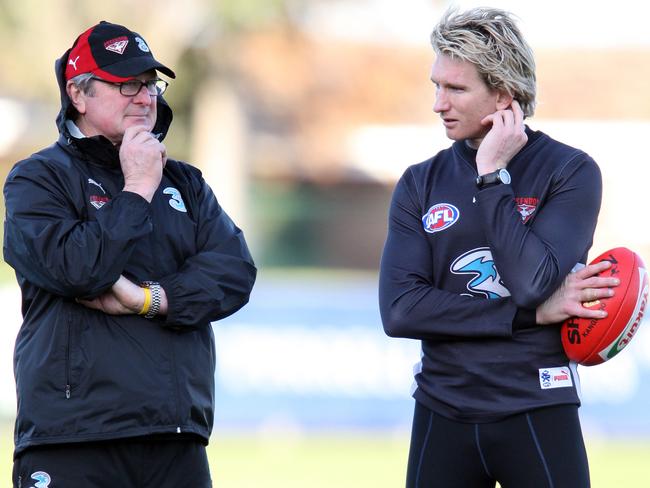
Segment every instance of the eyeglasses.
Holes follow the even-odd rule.
[[[162,95],[166,90],[168,86],[168,82],[158,78],[145,81],[137,80],[137,79],[124,82],[112,82],[95,77],[91,78],[95,80],[118,87],[121,95],[129,97],[133,97],[139,94],[143,86],[145,87],[149,95],[154,96]]]

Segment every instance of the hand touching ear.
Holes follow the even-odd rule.
[[[509,108],[497,111],[485,117],[481,123],[486,126],[491,125],[490,130],[480,144],[476,157],[477,167],[479,175],[490,173],[507,166],[510,161],[523,147],[527,141],[524,123],[524,114],[518,102],[514,99]]]

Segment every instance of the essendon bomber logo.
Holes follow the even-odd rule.
[[[527,223],[532,216],[536,209],[538,204],[538,198],[534,197],[515,197],[515,201],[517,210],[520,214],[523,222]]]
[[[428,211],[422,217],[423,226],[425,231],[429,233],[434,233],[442,231],[450,227],[459,220],[460,212],[455,206],[447,203],[440,203],[430,207]]]
[[[87,183],[95,187],[99,188],[104,195],[90,195],[89,202],[92,205],[97,209],[99,209],[109,202],[110,198],[106,194],[106,192],[101,183],[98,182],[91,178],[88,178]],[[95,193],[98,190],[94,190]]]
[[[126,36],[122,36],[117,38],[109,40],[104,43],[104,46],[106,50],[114,52],[121,55],[123,54],[127,46],[129,41]]]
[[[89,200],[90,204],[94,206],[98,210],[111,200],[109,198],[105,196],[91,195]]]

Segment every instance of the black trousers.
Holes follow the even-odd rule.
[[[590,486],[588,462],[577,411],[578,407],[574,405],[565,405],[544,408],[516,415],[494,422],[477,424],[456,422],[436,414],[416,402],[413,424],[407,475],[406,488],[494,488],[497,481],[505,488],[586,488]]]
[[[13,483],[14,488],[170,488],[208,488],[212,487],[205,445],[195,440],[130,440],[69,444],[62,444],[29,448],[14,460]]]

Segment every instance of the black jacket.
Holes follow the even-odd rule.
[[[150,204],[136,193],[121,192],[124,183],[117,149],[104,137],[73,139],[64,125],[71,109],[63,78],[64,62],[56,65],[63,106],[57,119],[60,135],[58,142],[16,164],[7,178],[4,191],[6,206],[4,258],[15,270],[22,293],[23,324],[17,337],[14,362],[18,401],[15,437],[16,454],[33,445],[113,439],[155,434],[194,434],[207,442],[213,425],[215,352],[211,323],[235,312],[247,302],[257,273],[242,234],[222,209],[198,169],[178,161],[168,159],[159,188]],[[159,281],[168,296],[169,314],[149,320],[137,315],[110,315],[78,305],[76,298],[93,298],[108,290],[121,274],[136,283],[148,280]],[[158,119],[154,130],[164,138],[172,118],[168,105],[158,96]]]

